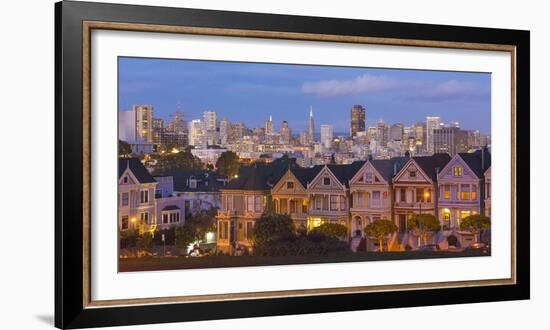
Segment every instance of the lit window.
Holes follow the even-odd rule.
[[[470,200],[470,186],[467,184],[462,184],[461,187],[461,200]]]
[[[143,212],[141,213],[140,214],[140,220],[141,224],[149,224],[149,213],[147,212]]]
[[[463,174],[463,170],[461,166],[454,166],[453,169],[453,176],[457,177],[461,177]]]
[[[444,198],[445,200],[449,200],[451,198],[451,194],[450,185],[444,185]]]
[[[129,225],[128,218],[128,216],[122,216],[121,221],[121,229],[123,230],[127,230]]]

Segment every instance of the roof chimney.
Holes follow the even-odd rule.
[[[396,175],[397,173],[397,164],[395,161],[393,164],[393,175]]]
[[[405,153],[405,157],[408,158],[412,157],[411,156],[410,152],[407,150]]]

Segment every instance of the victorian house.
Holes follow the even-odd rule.
[[[398,170],[408,159],[402,157],[383,160],[367,160],[350,181],[350,191],[351,205],[350,209],[351,221],[351,232],[353,237],[357,232],[363,237],[363,232],[366,225],[374,221],[382,219],[392,220],[393,201],[392,186],[392,177],[396,174]]]
[[[184,224],[183,201],[175,196],[162,196],[159,192],[158,188],[159,182],[153,178],[138,158],[119,158],[119,178],[118,193],[119,197],[118,210],[118,220],[120,230],[126,230],[134,228],[138,228],[144,230],[153,230],[157,228],[169,227],[175,225],[180,225]]]
[[[252,238],[255,221],[260,218],[262,214],[271,203],[271,190],[284,174],[290,165],[290,160],[287,158],[277,160],[270,164],[257,163],[247,166],[241,166],[239,173],[237,178],[232,180],[226,185],[220,189],[221,195],[221,207],[218,211],[217,220],[217,249],[221,252],[233,254],[242,249],[248,249],[252,248]]]
[[[350,201],[349,188],[349,181],[365,162],[355,162],[347,165],[325,165],[307,186],[309,200],[309,204],[307,222],[307,228],[310,230],[324,223],[338,223],[346,226],[349,230],[348,234],[351,234],[349,222]]]
[[[271,190],[273,203],[276,213],[289,214],[293,221],[296,228],[307,228],[308,211],[310,203],[309,196],[307,189],[309,184],[325,166],[319,165],[309,168],[304,168],[297,166],[291,166]]]
[[[412,214],[418,214],[427,213],[432,214],[437,217],[438,200],[437,195],[438,187],[437,180],[439,171],[452,159],[448,154],[433,154],[435,155],[422,157],[412,157],[406,162],[392,180],[394,193],[394,220],[398,228],[399,234],[408,232],[407,221]]]
[[[439,218],[444,230],[450,230],[454,231],[459,230],[461,220],[470,215],[475,214],[484,213],[484,201],[486,197],[485,190],[485,175],[486,171],[490,165],[490,156],[487,150],[479,150],[473,153],[460,153],[455,155],[451,160],[438,174],[439,194]]]

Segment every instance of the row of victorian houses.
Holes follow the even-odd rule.
[[[153,177],[138,158],[119,158],[118,219],[120,231],[139,227],[149,230],[158,228],[163,229],[184,224],[185,218],[195,214],[200,211],[219,207],[221,198],[220,189],[228,182],[226,178],[212,171],[191,170],[180,170],[174,171],[167,176]]]
[[[282,158],[270,164],[259,163],[242,167],[238,177],[221,188],[221,204],[217,218],[217,246],[219,251],[230,252],[237,246],[251,248],[254,224],[268,206],[278,213],[289,214],[296,226],[311,229],[325,223],[338,223],[347,226],[349,237],[363,234],[365,226],[371,222],[381,219],[392,220],[399,229],[392,239],[399,241],[408,240],[407,220],[412,214],[427,213],[432,214],[440,220],[443,234],[456,234],[464,246],[471,243],[472,236],[459,231],[460,220],[469,215],[483,213],[490,216],[490,176],[490,153],[486,150],[479,150],[473,153],[461,153],[451,157],[447,154],[438,154],[422,157],[400,157],[384,160],[367,160],[345,165],[328,164],[305,168],[296,165],[292,159]]]
[[[216,240],[218,251],[231,252],[234,247],[251,247],[254,224],[268,207],[278,213],[289,214],[297,228],[303,227],[309,230],[324,223],[338,223],[347,226],[349,236],[364,235],[363,231],[367,224],[380,219],[393,220],[399,230],[393,240],[403,241],[408,233],[407,220],[411,214],[427,213],[432,214],[440,220],[443,230],[447,235],[451,233],[464,236],[463,246],[472,238],[458,231],[461,219],[472,214],[483,213],[490,217],[491,201],[491,183],[490,154],[485,150],[479,150],[474,153],[460,153],[451,158],[447,153],[423,157],[399,157],[390,159],[358,161],[347,165],[328,164],[305,168],[298,166],[293,158],[283,157],[271,163],[258,163],[241,167],[238,177],[230,181],[215,172],[196,170],[178,170],[161,177],[153,177],[137,158],[119,158],[118,222],[121,231],[139,226],[162,229],[183,224],[186,218],[202,210],[218,207]]]

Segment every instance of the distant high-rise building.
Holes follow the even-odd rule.
[[[261,144],[265,142],[265,129],[263,128],[254,128],[252,134],[253,139],[254,143],[259,144]]]
[[[460,127],[460,125],[458,121],[452,121],[449,123],[449,127],[461,128]]]
[[[123,141],[130,142],[134,142],[136,139],[136,119],[134,111],[120,111],[118,114],[119,118],[118,125],[119,126],[118,131],[118,139]]]
[[[380,120],[377,125],[378,131],[378,141],[380,146],[387,146],[387,145],[389,138],[389,126],[386,124],[381,120]]]
[[[432,130],[433,148],[433,153],[447,153],[452,156],[458,153],[463,153],[469,150],[468,142],[469,132],[456,127],[444,127]]]
[[[230,121],[226,118],[225,118],[220,121],[219,133],[220,143],[223,147],[224,146],[229,143],[229,137],[231,129],[231,125]]]
[[[356,132],[365,131],[366,116],[366,112],[365,108],[360,105],[354,105],[351,109],[350,133],[350,136],[354,137],[358,134]]]
[[[189,144],[193,146],[204,146],[206,145],[206,141],[204,131],[204,125],[201,119],[195,119],[190,122],[189,123],[189,130],[188,128],[189,136]]]
[[[150,105],[134,105],[133,110],[135,114],[136,130],[136,140],[153,143],[153,107]]]
[[[157,145],[161,145],[162,137],[165,131],[164,122],[165,121],[161,118],[153,118],[153,144]]]
[[[237,143],[241,142],[244,136],[250,135],[250,131],[249,130],[244,123],[240,122],[236,123],[232,123],[230,127],[231,127],[230,133],[229,137],[230,143]]]
[[[282,124],[280,131],[281,140],[281,144],[286,144],[286,145],[290,144],[291,140],[291,136],[292,136],[290,127],[289,126],[287,121],[283,121]]]
[[[218,138],[217,121],[216,112],[211,111],[203,112],[203,132],[206,145],[218,145]]]
[[[265,134],[268,135],[273,133],[274,132],[272,116],[270,115],[268,120],[266,121],[264,126]]]
[[[394,141],[401,141],[403,140],[404,130],[404,125],[400,123],[397,123],[390,126],[389,136],[389,140]]]
[[[434,153],[434,144],[433,133],[435,129],[440,129],[441,119],[440,117],[434,116],[430,116],[426,117],[426,151],[429,153]]]
[[[321,144],[324,148],[329,149],[332,147],[333,135],[333,126],[331,125],[321,125],[320,128],[320,138]]]
[[[311,105],[310,107],[309,122],[308,129],[308,133],[309,143],[314,143],[315,141],[315,127],[314,122],[313,109]]]

